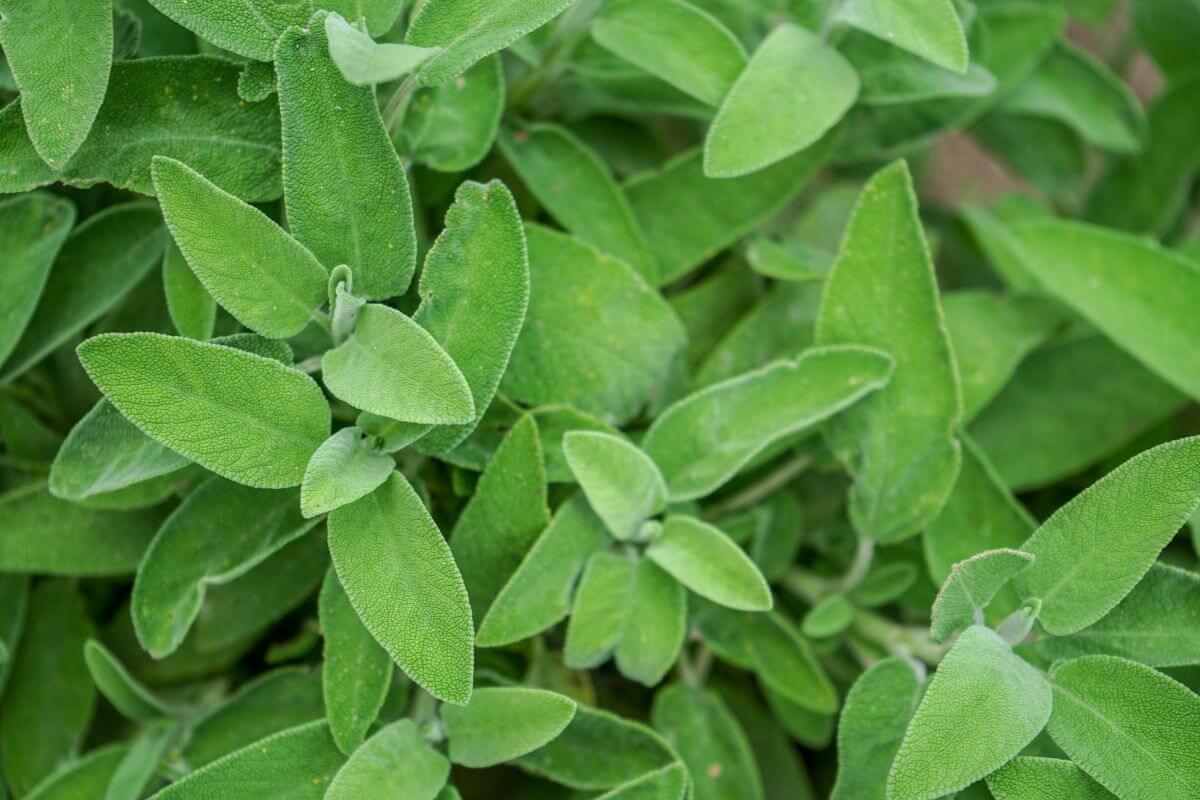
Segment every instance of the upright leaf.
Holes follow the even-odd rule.
[[[899,658],[892,657],[877,662],[859,676],[846,697],[838,725],[838,768],[836,782],[830,796],[831,800],[885,800],[888,774],[911,718],[917,708],[921,693],[920,681],[912,666]]]
[[[324,796],[325,800],[356,800],[369,797],[385,797],[397,800],[434,800],[445,783],[450,771],[450,765],[446,758],[427,743],[418,728],[411,720],[403,719],[384,727],[353,753],[337,773]]]
[[[454,763],[473,768],[488,767],[518,758],[544,745],[559,735],[571,721],[576,711],[576,703],[565,696],[547,690],[514,687],[510,688],[486,688],[475,691],[469,704],[463,707],[442,706],[441,715],[449,740],[449,757]]]
[[[961,73],[966,71],[969,57],[966,39],[953,3],[949,0],[933,0],[927,3],[920,0],[850,0],[837,9],[837,19],[867,32],[947,69]]]
[[[307,21],[311,10],[310,3],[285,0],[208,0],[202,4],[184,0],[149,0],[159,11],[213,44],[247,58],[262,61],[272,61],[275,42],[288,26],[302,24]]]
[[[694,592],[721,605],[740,610],[761,611],[771,609],[773,602],[770,590],[758,569],[745,553],[724,533],[717,528],[692,517],[674,515],[666,519],[661,531],[645,551],[645,555]]]
[[[397,149],[417,163],[439,172],[461,172],[475,166],[487,156],[495,140],[505,103],[505,80],[500,57],[496,54],[483,59],[462,74],[457,80],[436,86],[424,86],[415,90],[409,102],[399,131],[394,134]]]
[[[173,242],[167,245],[162,264],[164,293],[169,314],[177,332],[181,335],[200,340],[211,339],[216,319],[216,303],[205,287],[192,271],[178,246]]]
[[[350,24],[339,13],[331,13],[325,18],[324,25],[330,56],[346,81],[357,86],[368,86],[398,79],[410,73],[439,50],[435,48],[424,48],[392,43],[377,43],[367,34]]]
[[[628,599],[633,587],[635,562],[626,555],[605,550],[597,552],[589,559],[575,591],[563,652],[564,664],[574,669],[591,669],[605,662],[622,639],[629,614]]]
[[[602,432],[573,431],[565,435],[563,447],[568,464],[592,507],[618,540],[628,540],[634,537],[648,518],[662,511],[667,499],[667,487],[657,467],[643,451],[623,438]]]
[[[931,639],[940,643],[959,631],[983,621],[983,611],[997,594],[1013,577],[1033,563],[1034,557],[1018,550],[997,549],[986,551],[955,564],[937,596],[932,608]]]
[[[353,501],[371,492],[386,480],[396,465],[391,456],[373,450],[357,427],[347,427],[335,433],[318,448],[307,465],[301,486],[300,505],[305,518],[313,518]]]
[[[687,631],[687,603],[686,592],[681,584],[648,558],[640,558],[636,564],[631,592],[628,598],[628,612],[622,634],[614,653],[619,672],[627,678],[647,686],[657,685],[677,662]]]
[[[752,753],[744,732],[718,695],[705,690],[674,683],[656,695],[652,713],[653,724],[679,752],[691,776],[694,795],[699,800],[761,800],[763,792]]]
[[[17,344],[26,326],[32,317],[47,281],[50,269],[69,234],[75,219],[75,210],[69,201],[40,193],[35,193],[5,200],[0,205],[0,366]]]

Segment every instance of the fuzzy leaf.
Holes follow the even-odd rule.
[[[848,693],[842,710],[838,727],[838,772],[829,800],[885,800],[888,774],[911,718],[917,708],[921,693],[920,681],[912,666],[899,658],[891,657],[878,662],[861,674]]]
[[[157,697],[131,675],[125,667],[105,646],[95,639],[90,639],[84,644],[83,652],[88,671],[101,694],[120,712],[128,718],[141,723],[172,715],[178,711]]]
[[[178,246],[172,241],[166,248],[162,263],[164,293],[169,314],[176,331],[181,335],[200,340],[211,339],[215,323],[217,306],[211,295],[192,271]]]
[[[453,81],[436,86],[419,87],[413,94],[406,111],[400,131],[394,135],[397,149],[411,157],[413,161],[440,172],[458,172],[467,170],[481,162],[489,153],[495,140],[505,103],[505,79],[499,54],[481,60]]]
[[[969,57],[966,39],[953,3],[949,0],[850,0],[838,8],[836,15],[838,20],[863,30],[947,69],[961,73],[966,71]]]
[[[207,0],[200,4],[188,0],[149,0],[159,11],[213,44],[247,58],[262,61],[271,61],[276,40],[288,26],[305,24],[311,12],[311,3],[304,0]]]
[[[69,201],[41,193],[35,193],[4,200],[0,205],[0,366],[18,342],[33,314],[47,282],[51,267],[70,232],[76,216],[74,207]]]
[[[1000,590],[1020,572],[1029,567],[1034,561],[1034,557],[1018,550],[998,549],[982,552],[954,565],[935,600],[932,609],[931,638],[936,642],[942,642],[957,632],[982,621],[984,610]]]
[[[384,727],[353,753],[335,776],[324,796],[325,800],[357,800],[370,797],[391,798],[395,800],[434,800],[449,776],[450,764],[442,754],[430,747],[412,720],[403,719]]]
[[[574,669],[591,669],[605,662],[622,639],[629,613],[628,599],[633,588],[635,563],[628,556],[610,551],[598,551],[589,559],[575,592],[563,650],[563,663]]]
[[[405,4],[403,0],[322,0],[321,6],[339,14],[352,23],[362,22],[372,37],[378,37],[388,33],[396,22],[399,14]]]
[[[623,541],[633,538],[647,519],[663,510],[667,497],[667,487],[657,467],[643,451],[623,438],[602,432],[573,431],[564,435],[563,448],[568,464],[592,507],[604,522],[614,537]]]
[[[330,56],[346,81],[357,86],[368,86],[398,79],[412,72],[433,55],[439,52],[439,48],[423,48],[400,44],[386,43],[378,44],[367,34],[354,27],[337,13],[330,13],[324,23]]]
[[[720,530],[695,518],[675,515],[666,519],[661,532],[646,549],[647,556],[692,591],[708,599],[731,608],[750,611],[770,610],[773,603],[770,590],[758,569],[745,553]]]
[[[1006,765],[987,777],[987,787],[997,800],[1111,800],[1115,797],[1070,761],[1055,759],[1022,756],[1014,759]]]
[[[485,688],[474,692],[470,703],[463,707],[443,706],[440,712],[450,741],[449,756],[454,763],[473,768],[488,767],[515,759],[541,747],[558,736],[573,719],[577,703],[562,695],[541,689],[519,688]]]
[[[677,662],[687,630],[687,596],[682,585],[648,558],[640,558],[636,564],[631,591],[627,598],[628,610],[621,636],[615,650],[615,658],[618,670],[624,677],[647,686],[656,686]]]
[[[679,752],[691,775],[695,797],[700,800],[762,800],[763,791],[749,743],[739,725],[719,696],[709,691],[674,683],[656,694],[651,714],[654,726]]]
[[[354,501],[371,492],[386,480],[396,465],[390,456],[372,451],[364,438],[363,434],[357,427],[347,427],[335,433],[318,448],[307,465],[301,486],[300,503],[302,513],[307,518],[312,518]]]

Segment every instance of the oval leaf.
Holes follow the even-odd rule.
[[[515,759],[541,747],[559,735],[571,721],[576,711],[576,703],[563,695],[539,689],[523,688],[486,688],[475,691],[469,704],[463,707],[445,706],[440,711],[450,741],[449,756],[454,763],[473,768],[483,768]]]

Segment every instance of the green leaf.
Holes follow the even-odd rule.
[[[616,787],[601,795],[597,796],[596,800],[681,800],[686,797],[690,784],[686,767],[680,763],[675,763],[641,776],[629,782]]]
[[[358,499],[373,491],[386,480],[396,465],[391,456],[373,451],[358,427],[348,427],[338,431],[323,443],[312,456],[306,468],[301,486],[300,503],[301,511],[305,518],[313,518]]]
[[[860,533],[883,543],[894,542],[913,536],[935,518],[951,490],[962,458],[953,431],[962,416],[959,380],[944,324],[931,260],[917,213],[917,203],[907,165],[900,161],[878,172],[867,184],[848,227],[839,257],[827,282],[816,327],[817,344],[851,343],[884,348],[897,360],[889,385],[833,420],[827,430],[833,447],[856,479],[850,493],[850,518]]]
[[[643,448],[663,472],[672,500],[680,501],[704,497],[721,487],[772,443],[818,424],[886,384],[892,371],[893,359],[882,351],[858,347],[832,347],[807,349],[794,359],[778,362],[703,389],[675,403],[655,419],[643,441]]]
[[[318,386],[306,375],[270,359],[224,346],[150,333],[97,335],[81,344],[76,351],[90,378],[122,413],[150,436],[220,475],[252,487],[281,488],[300,484],[308,460],[329,434],[330,410]]]
[[[402,719],[383,728],[352,754],[335,776],[324,796],[325,800],[357,800],[370,797],[389,798],[396,800],[433,800],[442,788],[450,772],[450,764],[442,754],[430,747],[412,720]]]
[[[322,6],[341,15],[351,22],[364,24],[368,33],[375,38],[388,33],[396,22],[401,9],[405,5],[404,0],[323,0]]]
[[[505,102],[505,81],[500,55],[492,55],[478,62],[454,81],[435,86],[420,87],[414,92],[406,110],[400,130],[394,135],[397,149],[418,163],[440,172],[461,172],[475,166],[487,156],[496,137]]]
[[[474,661],[471,610],[466,590],[448,545],[414,490],[399,473],[393,472],[388,481],[368,496],[333,511],[329,518],[329,546],[340,582],[364,625],[411,679],[436,697],[462,706],[471,696]]]
[[[581,240],[627,263],[652,285],[657,279],[657,267],[624,193],[614,180],[607,165],[577,137],[558,125],[541,122],[500,137],[499,144],[506,159],[545,209],[568,231]]]
[[[674,357],[684,347],[685,332],[668,304],[627,265],[569,236],[535,225],[526,225],[531,281],[531,296],[525,324],[515,346],[501,387],[511,398],[528,404],[565,403],[616,424],[630,418],[649,400]]]
[[[1041,732],[1051,714],[1051,689],[1038,671],[1013,654],[1008,645],[990,629],[978,625],[968,628],[940,664],[904,736],[888,777],[887,796],[891,800],[932,800],[960,790],[1008,762]],[[973,720],[971,725],[961,724],[966,719]]]
[[[954,634],[983,621],[983,613],[997,593],[1019,573],[1034,563],[1034,557],[1028,553],[1010,549],[986,550],[954,565],[935,599],[932,610],[931,637],[935,642],[943,642]]]
[[[512,760],[538,749],[558,736],[570,723],[576,712],[576,703],[563,695],[539,689],[525,688],[485,688],[475,691],[469,704],[463,707],[443,706],[440,712],[449,740],[449,757],[454,763],[471,768],[484,768]]]
[[[615,658],[618,670],[624,677],[647,686],[656,686],[677,662],[687,630],[687,597],[682,585],[648,558],[640,558],[636,563],[631,592],[628,597],[628,610],[621,636],[615,650]]]
[[[917,708],[921,693],[920,680],[912,666],[902,659],[891,657],[879,661],[861,674],[848,693],[840,717],[837,742],[838,772],[829,800],[885,800],[888,774],[911,718]]]
[[[95,690],[83,657],[84,642],[92,635],[91,623],[78,589],[69,582],[43,581],[32,591],[25,630],[13,661],[4,701],[4,713],[0,720],[0,762],[6,783],[16,797],[26,796],[36,784],[78,753],[90,723],[95,701]]]
[[[711,106],[719,106],[746,64],[746,53],[738,39],[716,18],[702,9],[681,0],[618,0],[606,4],[590,27],[590,35],[599,45],[686,93]]]
[[[340,346],[325,353],[321,360],[323,378],[329,391],[340,399],[370,413],[408,422],[442,424],[462,424],[474,419],[475,411],[469,385],[452,359],[429,333],[412,319],[391,307],[368,303],[359,310],[353,336]]]
[[[158,510],[112,511],[86,508],[50,495],[42,483],[33,483],[0,495],[0,516],[5,520],[0,529],[0,571],[87,577],[111,576],[131,574],[136,568],[162,520],[162,513]]]
[[[113,9],[111,0],[91,0],[81,3],[43,5],[19,3],[7,5],[0,21],[0,42],[20,95],[20,104],[34,148],[49,166],[56,169],[62,168],[76,152],[90,131],[106,92],[113,55]]]
[[[9,104],[0,114],[0,191],[19,192],[56,182],[85,187],[101,182],[146,194],[153,194],[150,168],[152,155],[176,158],[203,173],[224,190],[250,202],[273,200],[280,195],[278,108],[274,103],[244,103],[237,93],[239,67],[222,58],[207,56],[177,56],[161,58],[142,58],[114,63],[105,99],[90,134],[70,161],[59,171],[46,166],[31,144],[17,103]]]
[[[1096,655],[1058,663],[1051,671],[1055,707],[1047,729],[1053,739],[1080,768],[1119,797],[1135,800],[1180,800],[1193,796],[1200,781],[1200,698],[1184,685],[1148,667],[1121,658]]]
[[[285,338],[299,333],[315,318],[325,299],[328,274],[314,256],[265,214],[223,190],[181,162],[162,157],[154,157],[152,167],[154,183],[168,228],[189,266],[211,296],[243,324],[266,337]],[[237,230],[245,234],[232,241],[228,232]]]
[[[737,720],[751,747],[763,786],[764,796],[767,800],[818,800],[818,796],[803,761],[782,727],[749,687],[738,687],[720,683],[717,689],[729,710]]]
[[[277,84],[274,63],[270,62],[249,61],[243,67],[238,79],[238,96],[245,101],[252,103],[261,102],[277,92]]]
[[[936,65],[869,35],[852,33],[841,37],[837,47],[855,67],[862,82],[860,102],[869,105],[894,105],[934,100],[988,97],[997,88],[997,78],[979,61],[972,61],[965,72],[959,73]]]
[[[335,745],[325,721],[321,720],[285,730],[248,745],[189,774],[154,795],[155,800],[232,800],[250,791],[260,800],[322,800],[335,775],[346,759]]]
[[[200,4],[188,0],[149,0],[160,12],[212,43],[246,58],[262,61],[272,61],[275,42],[288,26],[305,24],[311,12],[311,3],[285,0],[208,0]]]
[[[1070,306],[1120,346],[1168,382],[1195,398],[1200,396],[1200,356],[1193,345],[1200,333],[1200,322],[1193,309],[1200,300],[1200,264],[1166,250],[1146,239],[1074,222],[1051,220],[1022,223],[1013,230],[1020,238],[1025,267],[1058,299]]]
[[[35,787],[25,796],[26,800],[90,800],[104,795],[114,774],[127,754],[128,748],[125,744],[111,744],[94,750],[81,757],[62,766]]]
[[[372,89],[347,84],[330,57],[325,32],[325,13],[317,12],[304,28],[291,28],[280,38],[275,54],[283,137],[283,184],[288,223],[292,233],[326,265],[348,264],[354,274],[354,292],[369,299],[383,299],[405,293],[415,269],[416,245],[412,206],[406,176],[379,114]]]
[[[379,714],[392,680],[393,666],[390,656],[375,640],[360,620],[341,585],[334,570],[330,569],[326,574],[319,598],[320,627],[325,641],[322,668],[322,686],[331,734],[343,753],[351,755],[363,742]]]
[[[559,622],[567,615],[575,582],[592,554],[609,545],[612,539],[601,521],[589,507],[582,494],[562,505],[499,592],[479,624],[476,640],[477,647],[497,647],[525,639]]]
[[[423,48],[400,44],[387,43],[377,44],[370,36],[349,23],[337,13],[330,13],[324,23],[330,56],[346,81],[357,86],[368,86],[398,79],[412,72],[441,49],[435,48]]]
[[[181,335],[200,340],[211,339],[216,319],[216,304],[211,295],[191,270],[178,246],[172,241],[167,246],[162,265],[164,293],[169,314],[177,332]]]
[[[51,267],[70,232],[76,216],[74,206],[68,201],[41,192],[4,200],[0,205],[0,365],[17,344],[33,315],[46,283]]]
[[[758,171],[814,144],[839,121],[854,103],[859,91],[858,75],[844,57],[815,34],[797,25],[785,24],[774,29],[762,43],[725,97],[708,131],[704,148],[704,174],[713,178],[732,178]]]
[[[180,726],[172,720],[162,719],[144,725],[132,739],[129,749],[113,774],[107,788],[106,800],[137,800],[142,797],[149,784],[156,778],[156,774],[168,751],[177,740],[181,732]]]
[[[570,468],[592,507],[604,522],[614,537],[623,541],[633,538],[647,519],[663,511],[667,497],[667,487],[657,467],[644,452],[621,437],[602,432],[570,431],[563,438],[563,450]]]
[[[111,206],[91,217],[73,231],[64,243],[33,314],[0,373],[0,382],[8,381],[35,364],[105,313],[149,273],[161,258],[166,237],[159,214],[151,205],[139,203]],[[87,286],[89,291],[78,291],[81,286]]]
[[[1200,503],[1200,436],[1169,442],[1134,456],[1083,491],[1044,522],[1021,548],[1035,557],[1034,564],[1015,578],[1015,585],[1023,597],[1041,599],[1040,621],[1045,630],[1055,635],[1071,634],[1099,620],[1129,593]]]
[[[997,800],[1111,800],[1114,796],[1107,791],[1071,762],[1057,759],[1022,756],[1014,759],[987,777],[987,787]]]
[[[758,569],[745,553],[719,529],[692,517],[673,515],[666,519],[659,534],[646,549],[645,555],[694,592],[712,601],[731,608],[750,611],[762,611],[770,609],[773,603],[770,590]]]
[[[498,0],[483,5],[466,0],[427,0],[418,6],[409,22],[406,39],[409,44],[427,47],[442,47],[443,51],[424,65],[419,75],[425,85],[440,85],[461,74],[477,61],[505,47],[554,18],[570,5],[574,0]]]
[[[214,478],[193,492],[163,524],[137,570],[131,605],[133,623],[140,645],[157,659],[176,651],[201,612],[208,588],[230,583],[312,529],[318,521],[302,519],[297,506],[297,491],[265,491]]]
[[[459,186],[445,220],[445,227],[425,257],[419,288],[421,303],[412,318],[432,336],[461,370],[471,391],[475,410],[474,419],[464,425],[433,429],[420,440],[419,448],[424,452],[445,453],[460,443],[476,428],[492,401],[523,324],[529,301],[529,269],[525,239],[516,205],[509,190],[499,180],[483,184],[467,181]]]
[[[703,689],[674,684],[656,693],[651,714],[654,726],[679,752],[691,776],[694,794],[697,800],[758,800],[763,799],[763,791],[749,743],[737,722],[718,695]]]
[[[953,3],[949,0],[850,0],[835,11],[837,20],[858,28],[894,45],[909,51],[937,65],[959,73],[964,73],[968,66],[969,57],[966,39]]]
[[[88,639],[83,648],[83,655],[90,675],[102,695],[120,712],[129,719],[140,722],[147,722],[177,713],[176,709],[165,703],[135,679],[113,654],[105,646],[95,639]]]
[[[628,601],[633,588],[635,562],[627,555],[609,551],[598,551],[589,559],[575,591],[563,652],[564,664],[574,669],[591,669],[605,662],[621,640],[630,611]]]
[[[577,430],[609,433],[615,435],[620,435],[618,430],[594,417],[567,405],[553,404],[536,407],[530,412],[538,423],[539,435],[542,443],[547,479],[552,483],[571,483],[575,480],[567,462],[563,449],[563,440],[568,432]]]
[[[842,593],[830,595],[814,605],[805,616],[802,622],[801,631],[807,637],[818,639],[836,635],[847,629],[853,621],[856,609],[852,602]]]

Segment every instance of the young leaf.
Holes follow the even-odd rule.
[[[106,92],[113,55],[113,0],[89,0],[81,3],[44,4],[18,3],[6,5],[0,24],[0,43],[20,95],[20,103],[29,136],[38,154],[51,168],[60,169],[71,159],[89,133]]]
[[[628,611],[620,639],[616,646],[615,657],[618,671],[627,678],[647,686],[656,686],[677,661],[684,641],[687,625],[687,598],[683,586],[648,558],[640,558],[636,564],[631,592],[627,599]]]
[[[654,726],[679,752],[691,776],[696,797],[708,800],[763,800],[763,791],[749,743],[737,722],[718,695],[708,691],[679,684],[673,684],[657,693],[651,713]]]
[[[823,421],[888,383],[894,361],[882,351],[858,347],[830,347],[805,350],[794,360],[781,361],[706,388],[675,403],[657,417],[644,438],[643,448],[663,472],[673,501],[701,498],[717,490],[770,444]]]
[[[414,490],[399,473],[393,472],[386,482],[369,495],[329,514],[329,546],[339,579],[361,621],[407,675],[434,696],[462,706],[471,696],[474,661],[471,610],[465,586],[446,542]]]
[[[0,366],[17,344],[37,305],[47,281],[51,266],[68,236],[75,220],[75,208],[69,201],[41,193],[33,193],[0,202]]]
[[[357,800],[370,797],[391,798],[398,800],[433,800],[444,785],[449,774],[450,764],[442,754],[430,747],[415,724],[411,720],[403,719],[384,727],[351,755],[335,776],[324,796],[325,800]]]
[[[681,0],[619,0],[606,4],[590,27],[591,37],[602,47],[714,108],[720,104],[746,65],[746,53],[739,40],[716,18],[702,9]]]
[[[959,631],[983,621],[983,612],[999,591],[1016,575],[1034,563],[1034,557],[1018,550],[996,549],[982,552],[954,565],[935,600],[932,609],[931,638],[936,642],[942,642]]]
[[[420,87],[414,92],[405,112],[402,125],[394,140],[399,151],[418,163],[440,172],[461,172],[475,166],[487,156],[496,137],[505,102],[505,80],[500,57],[496,54],[479,61],[456,80],[437,86]]]
[[[1095,655],[1058,663],[1051,671],[1055,707],[1047,728],[1052,738],[1080,768],[1119,797],[1137,800],[1182,800],[1193,796],[1200,781],[1200,699],[1189,688],[1148,667],[1117,657]]]
[[[454,763],[471,768],[483,768],[515,759],[541,747],[558,736],[570,723],[576,712],[576,703],[563,695],[539,689],[523,688],[485,688],[475,691],[469,704],[463,707],[443,706],[440,713],[449,739],[449,757]]]
[[[647,519],[663,511],[667,497],[667,487],[657,467],[643,451],[623,438],[602,432],[571,431],[564,436],[563,447],[568,464],[592,507],[604,522],[614,537],[623,541],[633,538]]]
[[[657,268],[625,194],[615,182],[606,164],[579,139],[561,126],[542,122],[500,137],[500,148],[506,159],[544,208],[568,231],[583,241],[626,262],[651,285],[657,281]]]
[[[911,718],[917,708],[921,693],[920,681],[912,666],[899,658],[892,657],[877,662],[859,676],[846,697],[838,725],[838,772],[829,800],[885,800],[888,774]]]
[[[127,755],[129,748],[126,744],[112,744],[94,750],[60,767],[25,795],[25,800],[83,800],[90,798],[103,797],[115,773]]]
[[[960,448],[952,433],[962,415],[958,376],[942,316],[932,265],[917,212],[916,198],[906,163],[900,161],[878,172],[867,184],[848,227],[839,257],[827,281],[816,328],[818,344],[855,343],[887,349],[897,361],[889,385],[833,420],[828,429],[831,442],[856,479],[850,495],[850,517],[860,533],[882,542],[896,542],[917,533],[936,516],[950,492],[960,465]]]
[[[850,0],[837,9],[835,18],[947,69],[960,73],[966,72],[969,57],[966,38],[953,3],[949,0],[933,0],[929,2],[915,2],[911,0]]]
[[[0,373],[0,382],[6,382],[25,371],[101,316],[148,274],[161,258],[166,238],[161,218],[154,207],[143,202],[111,206],[91,217],[72,231],[63,246],[33,314]],[[81,286],[87,286],[89,291],[78,291]]]
[[[770,609],[773,603],[770,590],[758,569],[745,553],[719,529],[692,517],[675,515],[666,518],[661,531],[645,551],[645,555],[694,592],[712,601],[731,608],[750,611],[762,611]]]
[[[405,4],[403,0],[323,0],[322,6],[341,15],[351,22],[365,25],[367,32],[373,37],[379,37],[388,33],[396,22],[399,14]]]
[[[835,593],[814,604],[802,621],[801,630],[805,636],[815,639],[820,639],[836,635],[847,629],[853,621],[856,608],[845,594]]]
[[[1024,748],[1042,730],[1051,714],[1051,689],[1039,672],[1012,653],[1008,645],[990,629],[978,625],[968,628],[941,662],[905,734],[888,777],[887,796],[891,800],[932,800],[960,790],[1003,765]],[[971,727],[960,724],[963,718],[976,721]]]
[[[812,145],[840,120],[853,104],[859,92],[859,78],[852,66],[833,48],[825,44],[820,37],[797,25],[787,24],[775,28],[759,47],[724,99],[706,137],[704,149],[704,174],[714,178],[731,178],[754,172],[779,161]]]
[[[213,44],[249,59],[271,62],[276,41],[288,26],[304,24],[311,12],[310,3],[279,0],[207,0],[203,4],[184,0],[149,0],[160,12]]]
[[[345,593],[334,570],[330,569],[326,574],[319,598],[319,608],[321,631],[325,641],[322,668],[322,686],[331,734],[343,753],[350,755],[361,745],[379,713],[392,680],[393,668],[391,658],[363,625]]]
[[[629,614],[628,598],[633,587],[635,562],[626,555],[608,551],[598,551],[589,559],[575,593],[563,651],[564,664],[574,669],[590,669],[604,662],[621,640]]]
[[[475,411],[469,385],[452,359],[429,333],[409,317],[390,307],[379,304],[367,304],[360,309],[353,336],[341,345],[325,353],[320,363],[326,387],[337,397],[365,411],[403,421],[438,424],[462,424],[474,419]]]
[[[89,673],[100,692],[117,710],[130,719],[140,722],[147,722],[177,713],[176,709],[165,703],[137,681],[111,652],[97,640],[91,638],[84,644],[83,653]]]
[[[309,251],[260,211],[224,191],[181,162],[156,156],[151,164],[154,183],[168,228],[191,269],[215,300],[246,326],[268,338],[285,338],[297,334],[313,320],[325,300],[328,273]],[[238,231],[245,235],[232,239],[229,232]]]
[[[296,491],[265,491],[214,478],[193,492],[163,524],[141,562],[133,588],[131,614],[139,643],[156,659],[176,651],[200,613],[208,588],[231,582],[313,528],[318,522],[300,517]]]
[[[113,773],[107,787],[106,800],[137,800],[142,797],[149,784],[153,780],[169,749],[179,738],[182,729],[174,720],[161,719],[145,724],[133,738],[128,750]]]
[[[315,451],[306,468],[301,486],[300,503],[301,511],[305,518],[313,518],[358,499],[371,492],[386,480],[396,465],[391,456],[373,451],[358,428],[352,426],[336,432]]]
[[[1041,599],[1040,621],[1045,630],[1057,636],[1073,633],[1100,619],[1129,593],[1200,502],[1200,436],[1166,443],[1131,458],[1064,505],[1034,532],[1021,549],[1035,557],[1035,563],[1015,578],[1015,586],[1024,598]]]
[[[348,264],[354,274],[354,292],[368,299],[383,299],[405,293],[415,269],[416,245],[411,198],[404,170],[388,137],[371,88],[348,85],[329,56],[324,12],[317,12],[304,28],[292,27],[279,40],[275,54],[283,137],[283,184],[288,223],[294,235],[326,265]]]
[[[177,332],[181,335],[200,340],[211,339],[216,319],[216,304],[212,297],[190,268],[178,246],[172,241],[167,245],[162,264],[164,293],[169,314]]]
[[[104,334],[88,339],[77,348],[78,357],[91,378],[119,411],[150,436],[220,475],[251,487],[282,488],[300,484],[307,461],[329,433],[330,411],[323,394],[311,378],[273,360],[219,345],[150,333]]]
[[[349,23],[338,13],[330,13],[324,23],[330,56],[346,81],[357,86],[369,86],[398,79],[414,71],[440,49],[434,48],[423,48],[400,44],[387,43],[377,44],[372,38]]]

